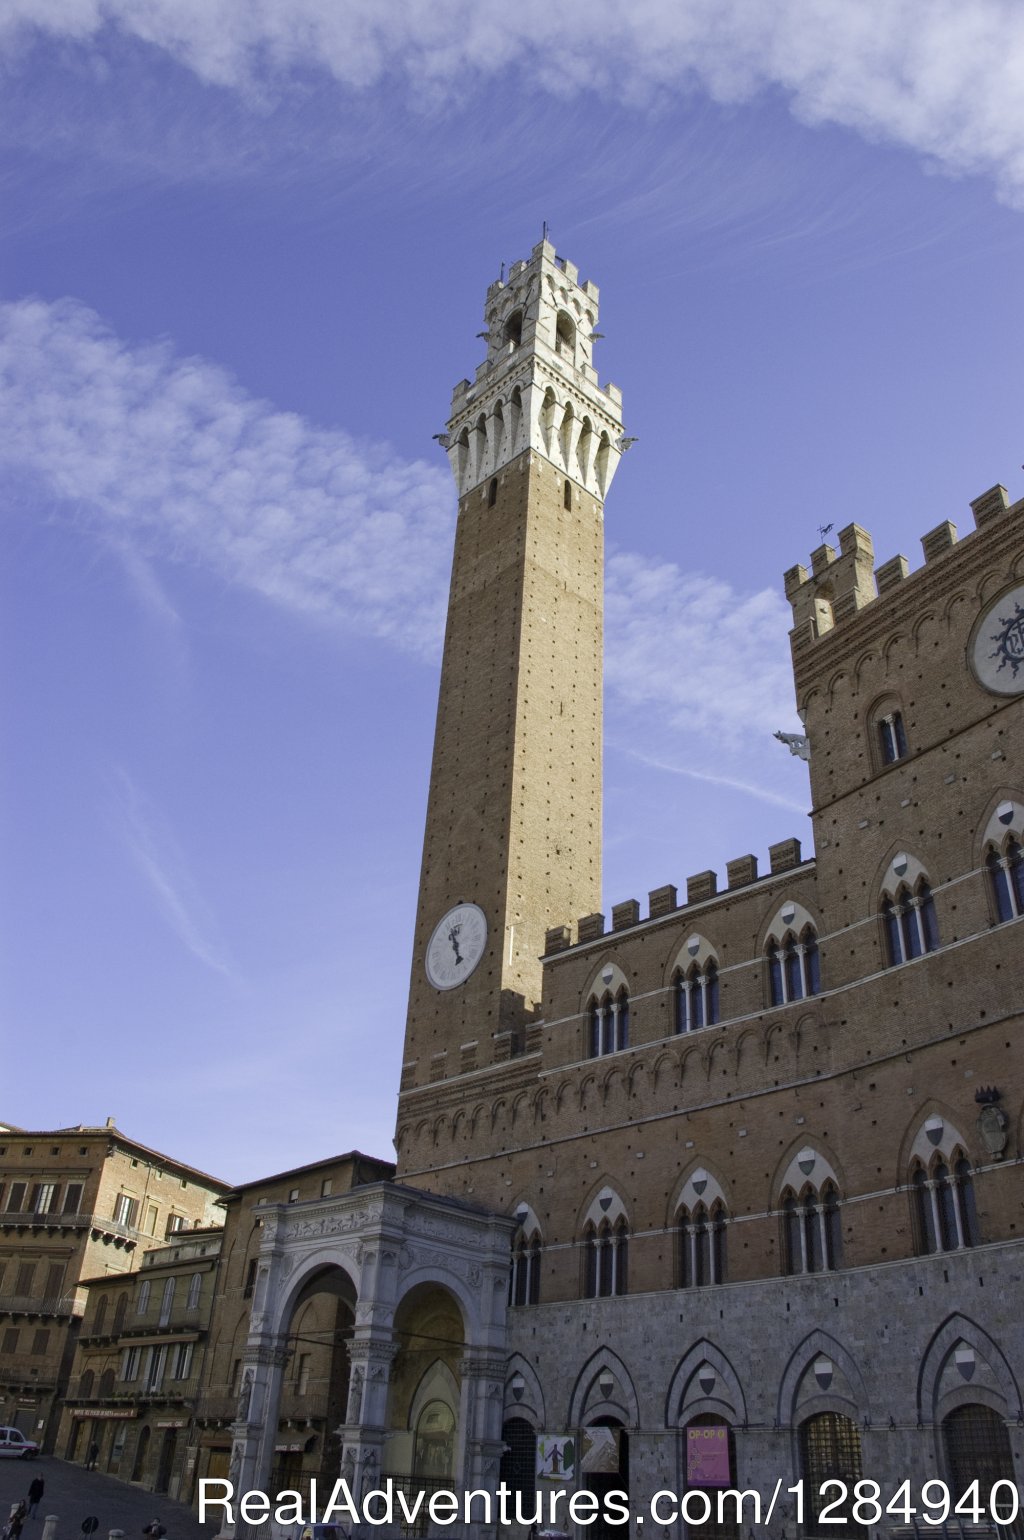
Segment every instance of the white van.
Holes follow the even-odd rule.
[[[35,1458],[39,1453],[39,1443],[27,1438],[18,1428],[10,1426],[0,1426],[0,1458]]]

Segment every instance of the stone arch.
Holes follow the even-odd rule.
[[[745,1425],[747,1421],[746,1399],[738,1376],[728,1357],[705,1337],[694,1343],[677,1365],[670,1381],[665,1401],[664,1420],[666,1428],[679,1427],[694,1417],[706,1414],[721,1415],[731,1424]],[[716,1384],[709,1389],[700,1386],[697,1376],[705,1363],[715,1372]]]
[[[693,1207],[702,1202],[709,1211],[716,1201],[722,1203],[728,1213],[730,1206],[728,1185],[717,1166],[698,1155],[694,1155],[684,1168],[674,1188],[670,1190],[665,1212],[665,1225],[670,1229],[674,1226],[680,1207]],[[695,1181],[704,1183],[699,1193],[694,1185]]]
[[[859,1423],[865,1415],[871,1421],[871,1403],[866,1382],[855,1359],[837,1339],[821,1329],[815,1329],[800,1342],[790,1356],[779,1383],[776,1415],[779,1425],[795,1427],[799,1387],[818,1356],[826,1358],[840,1370],[851,1393],[850,1398],[829,1388],[800,1404],[801,1421],[822,1411],[834,1411]]]
[[[880,662],[880,654],[877,648],[872,646],[868,648],[859,655],[853,667],[853,675],[855,684],[858,690],[863,687],[864,680],[863,676],[870,662]]]
[[[606,957],[593,971],[580,997],[579,1006],[581,1013],[585,1014],[588,1004],[593,997],[599,999],[606,993],[614,997],[621,989],[625,989],[627,993],[631,993],[628,979],[618,964]]]
[[[966,590],[958,590],[948,597],[942,611],[942,617],[946,624],[947,630],[952,630],[954,626],[954,612],[957,606],[969,604],[969,596]]]
[[[469,1116],[469,1124],[471,1136],[475,1136],[481,1125],[481,1121],[486,1110],[486,1104],[481,1102],[476,1104],[472,1109]]]
[[[584,1427],[588,1419],[604,1416],[619,1417],[626,1426],[635,1428],[639,1426],[639,1403],[630,1373],[624,1361],[610,1347],[602,1346],[589,1357],[581,1368],[571,1391],[566,1426],[570,1428]],[[617,1385],[607,1397],[597,1383],[606,1371],[612,1375]],[[591,1399],[596,1390],[598,1399]]]
[[[757,1026],[751,1026],[740,1031],[736,1036],[734,1046],[734,1065],[738,1069],[742,1058],[750,1056],[751,1049],[758,1045],[761,1037],[761,1029]]]
[[[589,1221],[597,1225],[603,1220],[607,1220],[613,1225],[621,1216],[630,1224],[630,1215],[625,1203],[612,1179],[607,1175],[603,1175],[593,1184],[580,1207],[578,1218],[578,1228],[580,1232]]]
[[[763,918],[759,931],[758,951],[763,954],[771,941],[781,944],[788,935],[800,936],[809,925],[819,936],[822,931],[820,917],[796,899],[785,898],[780,902],[776,897]]]
[[[309,1287],[319,1279],[325,1279],[336,1270],[343,1274],[351,1291],[353,1308],[358,1297],[360,1282],[359,1269],[354,1249],[328,1243],[299,1261],[280,1292],[274,1316],[273,1334],[283,1336],[286,1323],[290,1323],[303,1300],[303,1296],[309,1297],[317,1291]],[[243,1322],[247,1334],[249,1329],[247,1322]]]
[[[631,1067],[626,1078],[626,1085],[628,1094],[631,1098],[637,1095],[637,1089],[641,1082],[651,1084],[651,1076],[647,1065],[641,1060],[637,1060]]]
[[[515,1127],[529,1098],[529,1093],[524,1090],[516,1095],[511,1102],[509,1123],[511,1128]]]
[[[929,624],[934,623],[938,617],[935,609],[927,609],[915,618],[912,627],[912,633],[916,650],[920,649],[922,638]]]
[[[763,1045],[764,1057],[766,1066],[771,1057],[773,1049],[779,1044],[784,1045],[787,1041],[785,1024],[781,1019],[766,1021],[763,1028]]]
[[[546,1428],[545,1404],[542,1385],[534,1368],[523,1354],[516,1352],[509,1357],[505,1381],[504,1418],[512,1416],[523,1416],[538,1432]],[[523,1391],[517,1396],[518,1385],[512,1389],[518,1375],[524,1382]]]
[[[677,1056],[664,1050],[655,1060],[652,1067],[652,1074],[653,1084],[656,1089],[663,1081],[663,1077],[667,1078],[670,1074],[674,1074],[677,1080],[681,1078]]]
[[[900,629],[893,632],[883,643],[883,658],[887,674],[892,668],[892,654],[901,644],[905,644],[908,639],[909,633],[905,630]]]
[[[1009,835],[1014,835],[1019,841],[1024,842],[1024,788],[1003,786],[993,793],[985,804],[975,835],[976,865],[982,865],[987,847],[991,844],[999,844]],[[1008,820],[999,817],[999,811],[1005,803],[1013,804],[1013,811]]]
[[[909,887],[912,891],[920,880],[930,881],[930,876],[927,869],[917,856],[898,842],[893,842],[876,866],[873,890],[880,902],[882,897],[894,897],[901,887]]]
[[[958,1145],[969,1154],[969,1146],[959,1127],[959,1116],[951,1107],[935,1098],[930,1098],[921,1103],[907,1123],[899,1145],[894,1185],[900,1187],[907,1185],[910,1166],[916,1157],[926,1164],[937,1152],[949,1158]],[[942,1120],[943,1133],[937,1138],[929,1136],[928,1125],[935,1119]]]
[[[918,1377],[916,1405],[919,1421],[933,1423],[938,1431],[945,1416],[967,1401],[982,1401],[1007,1418],[1019,1418],[1022,1414],[1021,1389],[1006,1357],[992,1337],[971,1318],[954,1312],[936,1329],[923,1354]],[[941,1381],[952,1356],[960,1343],[965,1344],[981,1357],[990,1369],[998,1387],[996,1396],[984,1385],[972,1386],[965,1380],[962,1392],[942,1391]]]
[[[770,1203],[777,1207],[779,1197],[788,1186],[796,1197],[808,1189],[820,1190],[827,1181],[833,1182],[842,1195],[847,1189],[843,1172],[836,1156],[827,1143],[805,1129],[799,1136],[791,1140],[779,1159],[773,1172]],[[811,1169],[804,1169],[809,1163]],[[811,1155],[815,1160],[810,1164]]]
[[[425,1369],[414,1392],[409,1407],[407,1425],[410,1430],[414,1429],[427,1404],[434,1399],[443,1399],[449,1403],[457,1416],[459,1403],[459,1387],[455,1376],[448,1364],[439,1359]]]
[[[577,1103],[579,1110],[586,1110],[587,1104],[587,1095],[589,1091],[597,1089],[597,1078],[595,1074],[591,1073],[583,1076],[579,1083]]]
[[[615,1083],[618,1082],[621,1088],[625,1089],[625,1077],[620,1066],[612,1066],[601,1079],[600,1088],[602,1104],[607,1104]]]
[[[679,1057],[679,1076],[681,1084],[689,1070],[693,1067],[695,1060],[698,1065],[702,1064],[703,1058],[701,1050],[695,1045],[690,1045]]]

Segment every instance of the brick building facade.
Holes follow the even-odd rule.
[[[1020,921],[1024,911],[1024,509],[997,487],[973,503],[975,529],[960,542],[949,523],[924,536],[925,565],[912,574],[903,556],[876,566],[870,535],[855,524],[787,575],[796,698],[806,732],[789,743],[809,763],[813,856],[794,837],[772,845],[766,874],[751,853],[674,884],[599,914],[603,500],[624,450],[620,394],[593,370],[599,295],[545,240],[486,292],[486,360],[457,388],[444,437],[460,498],[396,1132],[397,1177],[351,1191],[261,1202],[249,1316],[219,1348],[217,1395],[235,1397],[227,1468],[240,1487],[272,1484],[300,1336],[295,1317],[318,1288],[342,1303],[348,1344],[344,1419],[324,1470],[364,1491],[388,1474],[400,1485],[512,1486],[532,1495],[538,1436],[565,1433],[585,1454],[573,1482],[628,1490],[636,1523],[654,1491],[700,1485],[696,1447],[711,1438],[723,1452],[718,1478],[770,1494],[778,1480],[874,1477],[888,1492],[938,1476],[960,1491],[976,1476],[983,1508],[993,1485],[1024,1473],[1021,1129],[1024,1089],[1016,1080],[1024,987]],[[831,1534],[812,1498],[801,1515],[788,1493],[767,1528],[771,1536]],[[671,1530],[733,1540],[736,1523],[694,1521]]]
[[[128,1273],[137,1268],[144,1253],[179,1231],[220,1221],[215,1202],[227,1185],[127,1137],[111,1121],[103,1128],[81,1126],[43,1131],[0,1125],[0,1422],[10,1422],[52,1448],[61,1401],[71,1371],[75,1342],[86,1301],[82,1280]]]

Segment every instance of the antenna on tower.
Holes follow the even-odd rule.
[[[505,276],[505,264],[504,259],[501,264],[500,271],[500,277],[499,281],[504,284]]]
[[[548,225],[546,219],[542,223],[542,240],[545,241],[547,240],[548,229]]]

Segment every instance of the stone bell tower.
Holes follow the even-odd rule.
[[[603,502],[622,451],[621,393],[612,385],[601,388],[592,362],[599,291],[544,239],[486,292],[486,354],[473,379],[456,385],[445,445],[458,489],[459,503],[413,954],[403,1080],[407,1090],[507,1059],[516,1052],[539,999],[545,928],[599,908],[601,841]]]

